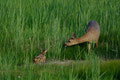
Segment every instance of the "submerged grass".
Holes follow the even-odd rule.
[[[102,67],[103,73],[101,73],[101,64],[98,62],[102,59],[119,59],[120,57],[120,26],[120,22],[119,24],[120,18],[120,5],[119,7],[120,1],[118,0],[104,0],[100,1],[90,0],[35,0],[0,0],[0,71],[0,79],[17,80],[18,80],[20,76],[20,80],[27,79],[40,79],[47,79],[45,80],[53,79],[59,79],[57,78],[64,80],[68,79],[75,80],[80,79],[85,80],[83,79],[90,80],[95,80],[99,78],[105,80],[111,80],[119,74],[119,70],[117,75],[116,71],[110,74],[112,76],[111,77],[104,75],[107,68],[109,69],[114,69],[113,66],[116,69],[120,69],[116,66],[120,64],[113,61],[113,62],[102,64]],[[90,57],[90,59],[96,56],[100,58],[101,59],[94,59],[92,60],[94,64],[93,66],[92,64],[92,68],[89,72],[89,69],[85,68],[85,69],[81,71],[81,64],[77,65],[77,63],[66,67],[67,66],[43,65],[43,66],[31,64],[33,63],[33,58],[40,53],[40,48],[44,48],[44,49],[48,48],[47,59],[52,60],[50,59],[63,60],[69,59],[76,60],[89,60],[89,58],[86,58],[87,52],[87,43],[65,48],[63,45],[68,39],[70,37],[71,37],[72,32],[75,32],[76,36],[79,37],[85,34],[87,26],[86,26],[89,21],[91,21],[92,20],[96,20],[100,25],[101,33],[99,42],[99,46],[96,50],[93,45],[91,54],[97,54],[92,57]],[[83,71],[85,74],[84,76],[82,73]],[[74,69],[76,69],[77,66],[78,71]],[[21,78],[21,75],[18,74],[22,74]],[[42,72],[41,70],[42,67]],[[55,70],[53,71],[50,70]]]

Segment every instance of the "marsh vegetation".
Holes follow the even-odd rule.
[[[100,1],[92,0],[0,0],[0,80],[57,80],[95,80],[113,80],[119,79],[120,71],[119,66],[120,60],[115,60],[120,58],[120,5],[120,0],[98,0]],[[100,38],[98,48],[94,48],[94,42],[92,45],[92,49],[89,55],[87,49],[87,43],[65,48],[63,45],[71,36],[73,31],[78,38],[86,33],[88,21],[95,20],[99,23],[100,27]],[[47,60],[72,60],[76,62],[67,65],[45,64],[41,65],[35,64],[33,62],[34,57],[40,53],[40,48],[44,48],[44,49],[48,48],[48,52],[46,55]]]

